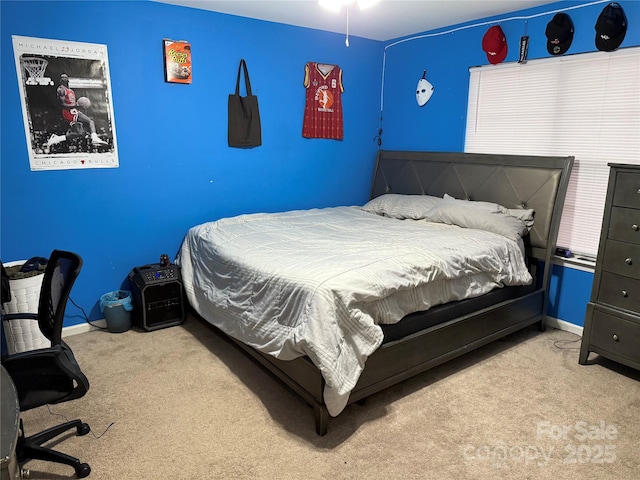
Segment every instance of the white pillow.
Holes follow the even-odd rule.
[[[465,204],[458,202],[444,202],[439,205],[434,207],[429,213],[428,221],[487,231],[498,234],[518,242],[528,233],[528,229],[522,220],[501,212],[485,210],[484,207],[478,208],[469,208],[465,200]]]
[[[418,220],[425,219],[432,208],[442,202],[442,198],[431,196],[423,195],[384,194],[373,199],[366,203],[362,208],[366,211],[380,215],[398,219],[409,219]]]
[[[466,200],[457,199],[445,193],[443,199],[444,201],[451,202],[463,202],[462,204],[467,207],[472,207],[487,213],[502,213],[516,218],[522,221],[526,226],[528,231],[530,231],[534,223],[534,215],[535,213],[533,209],[529,209],[519,208],[511,209],[495,203],[490,202]]]

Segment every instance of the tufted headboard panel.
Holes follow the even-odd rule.
[[[388,151],[380,150],[378,154],[371,191],[371,199],[385,193],[408,194],[424,194],[441,197],[446,193],[457,198],[498,203],[508,208],[534,208],[534,225],[529,236],[530,256],[548,261],[555,250],[557,234],[574,157],[560,157],[503,155],[445,152]]]

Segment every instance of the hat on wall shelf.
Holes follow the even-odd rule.
[[[506,57],[508,49],[505,35],[500,26],[495,25],[489,28],[483,37],[482,42],[482,50],[486,53],[488,61],[492,64],[497,64],[502,62]]]
[[[570,17],[565,13],[557,13],[547,25],[545,33],[547,40],[547,51],[552,55],[561,55],[567,52],[571,45],[574,34],[574,26]]]
[[[613,2],[605,6],[598,18],[595,25],[596,34],[595,39],[595,44],[598,50],[605,51],[612,51],[618,48],[621,44],[625,36],[627,29],[627,20],[623,8],[617,3]]]

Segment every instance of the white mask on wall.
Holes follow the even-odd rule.
[[[416,91],[416,100],[419,106],[421,107],[425,105],[431,97],[433,92],[434,88],[425,78],[426,70],[424,71],[423,77],[419,80]]]

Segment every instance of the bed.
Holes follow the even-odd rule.
[[[195,313],[216,327],[314,407],[316,434],[326,435],[330,417],[337,417],[346,406],[515,331],[537,324],[544,331],[551,263],[573,157],[550,157],[380,150],[377,156],[369,201],[365,205],[243,215],[194,226],[187,232],[177,257],[187,298]]]

